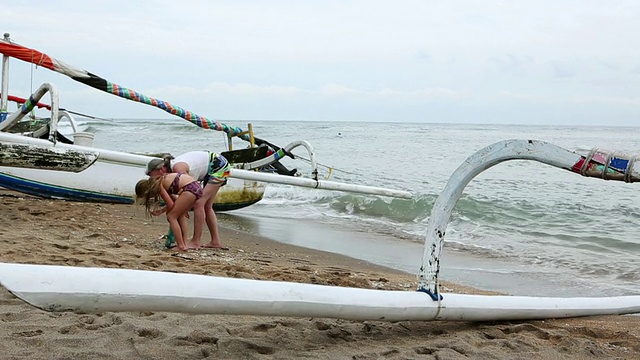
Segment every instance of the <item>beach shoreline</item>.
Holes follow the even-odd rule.
[[[3,325],[0,335],[0,349],[6,358],[94,358],[115,359],[138,358],[232,358],[245,359],[274,358],[361,359],[390,358],[483,358],[506,359],[527,355],[539,358],[636,358],[640,352],[640,318],[633,316],[613,316],[537,321],[476,323],[464,322],[368,322],[333,319],[211,315],[194,315],[171,313],[115,313],[93,314],[50,313],[31,307],[2,289],[0,293],[0,315]],[[2,262],[121,268],[179,272],[241,278],[321,284],[325,285],[412,291],[416,288],[416,275],[329,252],[315,250],[272,240],[223,226],[220,231],[223,243],[229,250],[200,250],[181,253],[164,249],[161,237],[169,229],[164,218],[147,219],[142,208],[131,205],[77,203],[36,198],[8,191],[0,191],[0,217],[5,225],[0,231],[4,251],[0,255]],[[446,290],[462,293],[491,293],[456,284],[445,283]]]
[[[359,231],[353,228],[348,229],[331,222],[321,223],[316,220],[269,217],[258,217],[255,210],[241,209],[233,212],[218,214],[222,224],[226,227],[281,243],[333,253],[403,272],[416,278],[422,263],[425,246],[424,242],[405,241],[372,231]],[[489,258],[458,251],[449,247],[445,241],[440,260],[440,280],[450,283],[463,284],[469,287],[504,294],[523,296],[553,296],[562,288],[562,296],[571,297],[582,297],[599,296],[601,290],[597,285],[584,279],[564,276],[561,269],[537,264],[524,264],[497,258]],[[617,290],[610,290],[610,296],[634,295],[636,293],[622,293]]]

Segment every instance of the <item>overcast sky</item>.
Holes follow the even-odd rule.
[[[116,83],[213,119],[261,120],[388,121],[475,123],[634,125],[640,124],[640,1],[537,0],[525,1],[346,1],[303,1],[131,0],[53,1],[5,1],[0,12],[2,28],[15,41]],[[12,95],[26,96],[44,81],[56,83],[61,92],[61,107],[102,117],[167,118],[172,116],[150,106],[123,100],[78,83],[62,75],[15,60],[10,63]]]

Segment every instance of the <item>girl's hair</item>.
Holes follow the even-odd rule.
[[[138,203],[145,206],[147,216],[151,216],[151,212],[158,206],[159,206],[162,199],[161,196],[161,191],[160,189],[163,177],[153,178],[143,179],[137,182],[135,187],[136,199]]]

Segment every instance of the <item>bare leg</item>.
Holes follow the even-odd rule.
[[[203,225],[205,222],[205,217],[206,217],[204,205],[206,201],[203,201],[203,196],[195,202],[194,207],[194,229],[193,236],[189,245],[190,248],[199,248],[203,229]]]
[[[187,250],[187,248],[183,234],[183,230],[180,223],[182,218],[184,217],[186,213],[191,207],[195,201],[195,195],[189,192],[185,192],[181,194],[175,202],[173,207],[167,214],[167,219],[173,231],[176,241],[178,249],[183,251]]]
[[[222,185],[216,184],[209,184],[205,187],[205,191],[211,196],[208,196],[204,206],[204,210],[206,215],[205,220],[211,236],[211,240],[209,243],[202,245],[202,247],[209,248],[221,248],[223,247],[220,241],[219,234],[217,218],[215,213],[213,209],[213,205],[216,195]]]
[[[167,216],[167,219],[174,234],[176,240],[177,248],[182,251],[186,251],[187,250],[186,245],[182,236],[182,231],[178,222],[177,218],[174,218]]]
[[[182,237],[186,243],[186,239],[188,238],[188,220],[186,216],[186,212],[178,219],[182,232]],[[186,244],[187,249],[194,249],[188,245],[190,244]]]

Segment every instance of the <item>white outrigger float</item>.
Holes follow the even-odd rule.
[[[0,263],[0,283],[16,296],[37,307],[49,311],[103,312],[110,311],[159,311],[204,314],[219,314],[341,318],[345,319],[390,321],[409,320],[454,320],[477,321],[518,320],[640,313],[640,296],[554,298],[548,297],[469,295],[439,292],[439,275],[442,247],[451,211],[468,183],[481,172],[501,162],[516,159],[534,160],[589,177],[630,182],[640,181],[640,166],[638,158],[596,149],[584,156],[544,142],[529,140],[508,140],[491,145],[470,156],[453,174],[434,206],[428,225],[424,256],[418,275],[418,291],[393,291],[364,289],[282,282],[252,280],[150,271]]]

